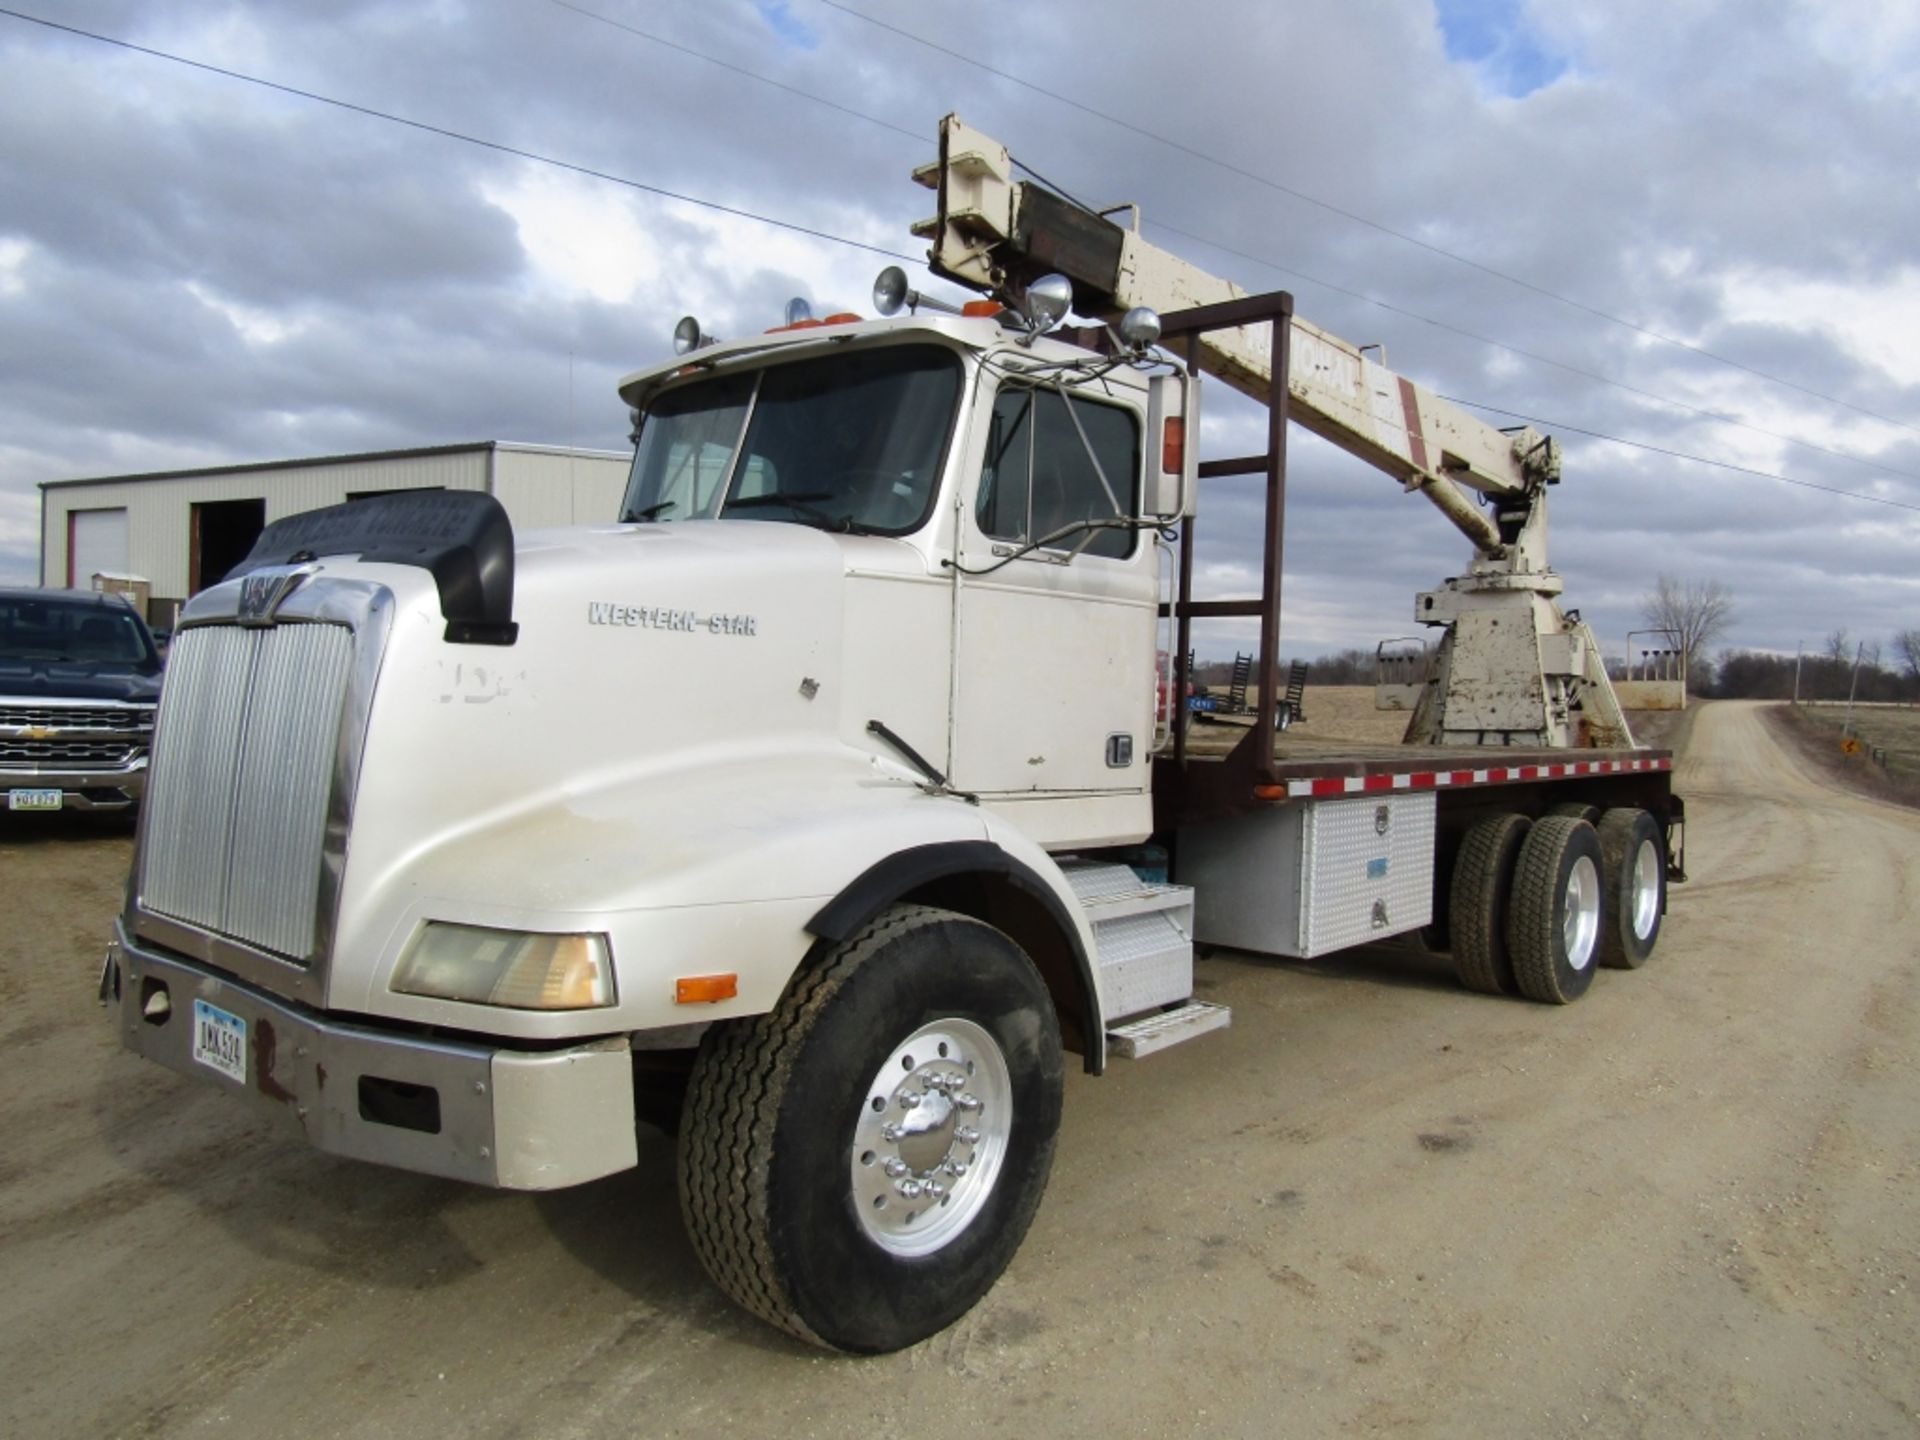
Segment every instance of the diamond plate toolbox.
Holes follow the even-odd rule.
[[[1424,793],[1328,799],[1187,827],[1179,837],[1179,879],[1196,887],[1195,938],[1197,942],[1305,959],[1416,929],[1431,919],[1437,797]]]

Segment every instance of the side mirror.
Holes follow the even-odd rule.
[[[1194,516],[1197,506],[1197,457],[1200,420],[1200,377],[1182,371],[1152,378],[1149,385],[1145,483],[1143,489],[1143,511],[1146,516],[1169,521]]]

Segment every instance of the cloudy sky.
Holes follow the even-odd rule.
[[[627,426],[615,379],[665,355],[674,319],[691,311],[723,336],[766,327],[794,293],[861,308],[884,252],[921,253],[906,228],[931,206],[906,173],[934,155],[937,120],[952,109],[1078,197],[1141,204],[1150,238],[1253,289],[1293,289],[1300,313],[1352,340],[1384,342],[1392,365],[1450,396],[1545,420],[1567,448],[1551,545],[1568,597],[1617,646],[1656,572],[1725,580],[1737,597],[1732,643],[1790,651],[1839,627],[1880,640],[1920,621],[1920,11],[1904,0],[1073,0],[981,8],[885,0],[253,0],[0,0],[9,9],[362,108],[351,109],[0,15],[0,580],[34,579],[40,480],[489,438],[621,447]],[[1465,545],[1428,505],[1297,432],[1286,579],[1286,648],[1307,653],[1409,632],[1413,593],[1463,568]],[[1220,481],[1202,504],[1202,594],[1253,590],[1244,481]],[[1251,407],[1218,403],[1208,430],[1215,454],[1251,448]],[[363,112],[378,111],[557,162],[525,158]],[[854,243],[820,239],[693,202],[761,215]]]

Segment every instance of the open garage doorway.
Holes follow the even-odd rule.
[[[194,594],[221,581],[250,551],[265,525],[265,499],[255,498],[229,501],[196,503],[191,506],[189,593]]]

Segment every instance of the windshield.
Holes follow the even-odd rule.
[[[16,661],[80,663],[125,666],[149,673],[158,672],[159,661],[144,627],[132,612],[120,607],[34,597],[0,597],[0,659]]]
[[[959,356],[939,346],[898,346],[835,353],[742,374],[717,377],[674,389],[655,402],[644,419],[621,518],[625,521],[670,521],[694,518],[777,520],[849,533],[904,534],[920,527],[930,511],[957,407],[961,381]]]

